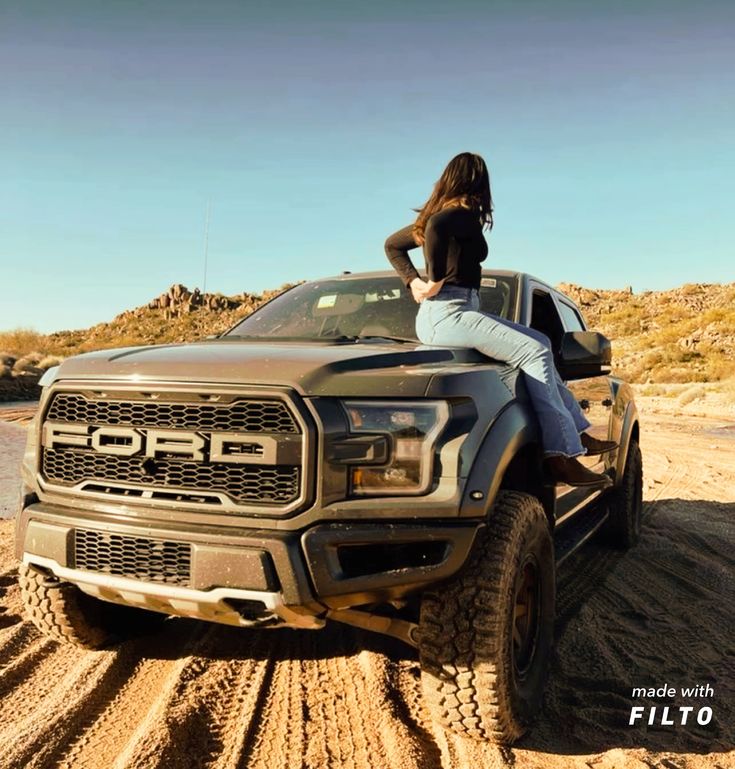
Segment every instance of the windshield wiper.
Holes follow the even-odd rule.
[[[323,342],[347,344],[375,340],[383,340],[402,343],[418,344],[418,340],[404,337],[379,334],[367,335],[351,335],[317,336],[313,337],[297,336],[253,335],[246,335],[227,334],[211,339],[205,341],[237,341],[248,340],[278,342]]]
[[[337,339],[349,342],[358,342],[362,341],[380,339],[397,342],[405,343],[418,344],[418,340],[410,338],[389,335],[381,334],[372,334],[370,335],[357,335],[337,337]]]
[[[226,334],[216,339],[207,341],[257,341],[280,342],[312,342],[331,341],[336,337],[312,337],[294,336],[258,335],[248,335]]]

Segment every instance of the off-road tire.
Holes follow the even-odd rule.
[[[26,565],[20,564],[18,580],[27,617],[44,635],[57,641],[88,649],[99,649],[109,646],[156,625],[165,619],[165,615],[102,601],[86,594],[73,584],[61,582],[53,583],[42,573]]]
[[[642,509],[642,488],[643,484],[642,469],[642,457],[639,445],[635,439],[631,439],[628,450],[625,468],[619,486],[609,492],[607,504],[608,508],[608,519],[603,528],[603,537],[608,544],[616,548],[624,550],[629,548],[636,544],[640,537]]]
[[[486,526],[478,536],[469,562],[458,576],[423,595],[421,605],[418,642],[424,698],[433,719],[459,735],[509,745],[526,731],[541,705],[553,639],[555,592],[555,564],[553,543],[546,515],[538,499],[528,494],[508,491],[499,494]],[[521,670],[514,652],[514,632],[517,596],[530,567],[537,576],[536,601],[533,612],[535,627],[525,635],[532,643]]]

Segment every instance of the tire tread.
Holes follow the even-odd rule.
[[[479,534],[472,554],[464,570],[455,578],[437,589],[425,593],[422,602],[419,645],[422,668],[422,684],[426,701],[434,719],[463,736],[502,743],[511,743],[525,731],[527,724],[514,709],[508,684],[509,672],[502,650],[507,638],[503,612],[493,608],[506,606],[513,588],[515,571],[519,567],[525,536],[529,530],[542,526],[548,530],[548,523],[540,501],[527,493],[504,491],[500,493],[486,527]],[[549,552],[553,552],[549,533]]]
[[[57,641],[88,649],[99,649],[115,641],[115,635],[104,627],[101,607],[97,606],[94,599],[83,594],[79,588],[69,583],[63,583],[50,587],[45,584],[46,576],[25,564],[20,564],[18,579],[27,617],[44,635]]]
[[[608,503],[608,519],[604,527],[604,535],[607,542],[616,548],[625,550],[635,545],[639,537],[639,526],[636,526],[635,516],[640,516],[640,507],[636,496],[642,486],[642,456],[639,444],[635,439],[631,439],[625,468],[619,486],[610,493],[610,499]]]

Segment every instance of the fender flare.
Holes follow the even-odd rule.
[[[620,484],[626,465],[631,437],[635,428],[639,428],[639,418],[637,408],[632,400],[627,403],[622,425],[617,456],[615,475],[615,486]]]
[[[517,401],[511,401],[498,415],[493,421],[486,432],[470,469],[464,489],[460,508],[462,517],[486,517],[498,493],[505,473],[515,456],[526,446],[534,444],[538,445],[539,434],[538,427],[527,408]]]

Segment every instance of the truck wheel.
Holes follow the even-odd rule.
[[[609,492],[608,511],[608,520],[604,527],[604,537],[609,544],[620,549],[626,549],[636,544],[640,538],[642,506],[642,456],[637,440],[631,439],[624,472],[619,486]]]
[[[553,543],[547,518],[539,501],[529,494],[507,491],[500,493],[485,528],[478,536],[472,555],[463,571],[447,583],[425,593],[422,599],[418,640],[424,697],[433,719],[461,735],[508,745],[524,733],[541,705],[552,643],[555,607],[555,564]]]
[[[19,567],[19,582],[22,598],[28,618],[45,635],[55,640],[87,649],[98,649],[120,641],[131,632],[139,632],[164,620],[166,615],[102,601],[86,594],[76,586],[70,583],[47,584],[47,577],[42,573],[22,563]]]

